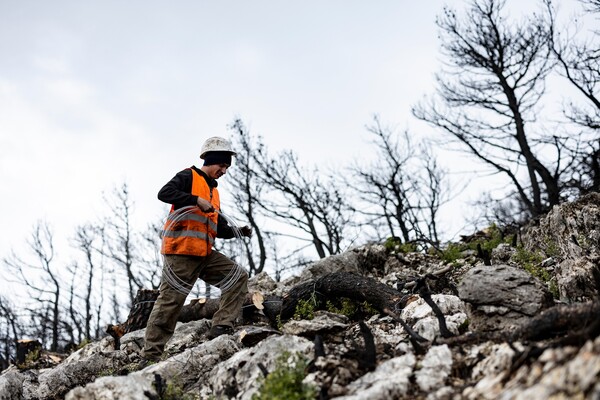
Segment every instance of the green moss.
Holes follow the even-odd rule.
[[[299,320],[303,319],[312,320],[314,317],[314,313],[316,305],[316,299],[313,297],[307,300],[301,299],[297,303],[293,317],[294,319]]]
[[[77,345],[76,350],[78,350],[84,347],[92,342],[92,340],[85,338],[82,342]]]
[[[525,249],[521,246],[518,246],[516,253],[512,257],[513,261],[518,264],[532,275],[547,283],[550,281],[551,277],[550,273],[540,265],[543,259],[543,255],[539,252],[535,252],[529,251]]]
[[[100,377],[108,376],[112,376],[116,374],[116,370],[113,368],[106,368],[99,372],[98,375]]]
[[[330,300],[327,301],[326,306],[327,311],[347,316],[351,320],[362,319],[379,313],[369,302],[365,301],[361,303],[348,298],[340,298],[342,299]]]
[[[163,386],[160,388],[156,388],[156,382],[154,382],[155,388],[160,391],[159,396],[160,400],[198,400],[201,398],[199,396],[194,394],[186,393],[184,391],[183,385],[176,379],[165,383],[163,380]]]
[[[277,359],[275,369],[264,378],[262,380],[261,385],[257,393],[252,396],[252,400],[277,400],[275,399],[295,400],[316,399],[316,389],[314,386],[305,384],[302,381],[306,375],[307,360],[299,354],[292,355],[286,351],[281,354]]]

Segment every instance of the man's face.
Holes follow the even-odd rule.
[[[228,164],[222,163],[224,164],[215,164],[207,166],[205,166],[204,170],[210,178],[217,179],[218,179],[225,174],[230,165]]]

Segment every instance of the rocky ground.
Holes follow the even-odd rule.
[[[575,202],[556,207],[546,216],[518,231],[501,233],[495,228],[464,239],[470,243],[452,244],[442,253],[414,253],[393,241],[361,247],[320,261],[306,268],[300,276],[278,284],[263,274],[253,278],[250,291],[261,293],[265,299],[283,297],[300,283],[315,282],[329,274],[344,272],[385,284],[399,293],[401,300],[386,308],[349,299],[308,297],[296,304],[295,317],[272,327],[254,316],[252,324],[238,326],[234,334],[207,340],[205,336],[211,322],[205,319],[178,324],[163,361],[136,371],[144,330],[135,330],[122,337],[117,350],[112,336],[89,344],[52,367],[41,368],[41,363],[21,369],[13,366],[0,374],[0,399],[230,399],[271,398],[288,390],[296,390],[297,398],[382,399],[600,399],[600,306],[597,299],[600,286],[600,194],[591,194]]]

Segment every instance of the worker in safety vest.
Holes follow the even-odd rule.
[[[142,357],[144,362],[157,361],[162,354],[166,343],[172,335],[180,312],[188,293],[199,278],[207,283],[218,287],[222,290],[219,309],[212,317],[212,326],[207,336],[210,340],[220,335],[232,333],[235,320],[240,313],[247,289],[248,276],[245,270],[224,255],[212,248],[216,237],[228,239],[235,236],[234,228],[229,225],[221,214],[217,180],[226,173],[235,154],[229,141],[220,137],[211,137],[203,144],[200,157],[205,162],[201,168],[193,166],[178,173],[159,191],[158,198],[162,201],[173,205],[163,231],[163,242],[164,266],[159,295],[148,320]],[[245,226],[238,230],[242,236],[251,236],[252,232],[251,227]]]

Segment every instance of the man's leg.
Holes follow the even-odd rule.
[[[219,325],[224,326],[233,327],[235,320],[240,313],[245,297],[248,292],[247,283],[248,279],[248,275],[244,269],[236,266],[234,262],[222,254],[217,251],[213,250],[211,254],[205,259],[201,266],[200,279],[212,285],[216,285],[226,277],[231,274],[238,278],[227,291],[221,293],[219,310],[213,315],[212,322],[213,327]]]
[[[181,310],[186,299],[187,295],[176,290],[165,280],[165,272],[163,272],[159,295],[150,314],[145,333],[145,344],[142,354],[143,358],[150,360],[158,360],[162,354],[166,343],[172,336]],[[182,281],[186,283],[188,287],[192,287],[198,278],[200,264],[203,258],[199,257],[175,255],[167,255],[165,258],[165,268],[170,268],[173,273]]]

